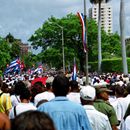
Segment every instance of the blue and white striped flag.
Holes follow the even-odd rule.
[[[77,80],[77,76],[76,67],[76,62],[74,57],[74,63],[72,76],[72,80]]]

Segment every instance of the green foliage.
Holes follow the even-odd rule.
[[[12,58],[14,58],[20,56],[20,42],[18,41],[13,41],[12,45],[11,46],[11,50],[10,54]]]
[[[42,47],[42,53],[37,56],[44,62],[49,63],[50,63],[55,67],[62,67],[62,31],[60,27],[59,26],[63,27],[64,37],[65,58],[66,67],[69,63],[73,64],[73,59],[75,56],[78,63],[76,63],[80,66],[80,70],[82,71],[84,70],[85,60],[85,54],[83,50],[82,37],[82,27],[79,19],[76,15],[72,14],[68,14],[68,15],[60,19],[57,19],[54,17],[49,18],[40,28],[35,31],[35,33],[31,36],[29,40],[32,44],[33,48],[37,49],[38,47]],[[108,58],[119,57],[121,56],[120,43],[119,36],[117,33],[109,35],[102,30],[101,29],[102,37],[102,52],[103,58]],[[98,28],[96,22],[92,19],[87,19],[87,37],[88,57],[90,62],[93,62],[98,60],[98,39],[97,41],[98,35]],[[57,58],[59,59],[61,60],[57,60]]]
[[[9,33],[5,38],[7,42],[12,43],[16,40],[15,39],[11,33]]]
[[[9,45],[4,39],[0,37],[0,69],[3,69],[9,61],[10,59],[10,46]]]
[[[126,51],[127,57],[130,57],[130,41],[129,39],[126,43]]]
[[[30,52],[26,55],[24,55],[22,61],[23,59],[25,66],[26,64],[26,69],[30,68],[31,67],[36,65],[37,60],[37,56],[33,54]]]
[[[113,59],[104,59],[102,62],[102,72],[119,72],[123,73],[122,63],[122,59],[120,58],[115,58]],[[92,72],[97,71],[97,69],[98,63],[96,62],[90,62],[89,65],[91,66],[90,71]],[[128,68],[129,73],[130,71],[130,66],[129,68],[130,64],[130,58],[127,58]]]
[[[0,78],[2,75],[2,71],[0,69]]]

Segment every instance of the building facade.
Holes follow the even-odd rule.
[[[25,55],[28,54],[29,51],[31,51],[31,47],[27,44],[21,42],[20,45],[20,53],[21,55]]]
[[[113,32],[112,23],[112,6],[107,3],[103,1],[101,4],[101,27],[108,33],[112,33]],[[89,17],[92,18],[98,23],[98,6],[99,8],[98,4],[93,4],[92,8],[89,9]]]

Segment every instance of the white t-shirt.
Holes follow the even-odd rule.
[[[124,98],[122,97],[118,98],[113,102],[110,102],[110,103],[113,107],[116,113],[117,117],[117,118],[120,122],[123,118],[124,117],[124,113],[125,113],[123,109],[123,102]]]
[[[19,114],[24,112],[27,111],[32,110],[36,110],[37,108],[31,103],[19,103],[16,107],[16,115],[20,115]],[[9,117],[10,119],[14,119],[15,117],[14,111],[14,107],[10,110],[9,115]]]
[[[117,108],[117,115],[119,121],[120,119],[120,122],[123,118],[127,109],[130,102],[130,95],[129,93],[126,97],[119,100],[118,101],[117,106],[118,110]]]
[[[120,130],[130,130],[130,115],[129,115],[122,124],[121,126],[122,126]]]
[[[11,100],[12,106],[16,106],[17,105],[21,102],[20,97],[19,95],[11,95]]]
[[[95,106],[89,105],[85,105],[83,106],[86,111],[87,115],[91,125],[92,129],[93,130],[112,130],[108,117],[104,114],[98,111],[93,107]]]
[[[38,103],[38,102],[42,100],[48,100],[49,101],[53,99],[54,97],[55,99],[55,95],[51,92],[47,91],[40,93],[35,96],[34,99],[34,103],[36,107]]]
[[[81,104],[80,97],[80,93],[78,92],[70,92],[67,96],[67,97],[69,100],[74,102],[77,103]]]

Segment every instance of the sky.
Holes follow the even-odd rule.
[[[65,16],[70,13],[76,14],[79,10],[79,12],[83,12],[84,4],[84,0],[0,0],[0,36],[4,37],[9,33],[10,33],[16,38],[21,39],[23,43],[28,43],[28,40],[31,36],[38,28],[42,26],[42,25],[45,21],[46,20],[52,16],[53,16],[57,18],[61,18]],[[108,3],[112,6],[113,12],[113,32],[115,32],[120,30],[119,25],[119,18],[120,4],[120,0],[112,0]],[[130,4],[130,0],[124,0],[125,6],[125,24],[126,24],[125,28],[125,33],[126,37],[130,36],[130,25],[129,27],[130,19],[130,7],[129,9]],[[86,5],[87,11],[91,6],[92,8],[92,4],[90,4],[90,0],[86,0]]]

